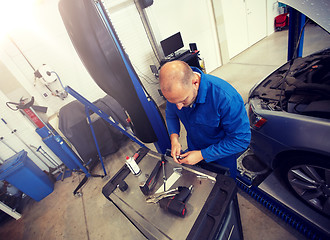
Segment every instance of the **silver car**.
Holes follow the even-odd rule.
[[[251,89],[246,107],[249,115],[252,134],[251,147],[256,156],[272,169],[279,168],[283,177],[293,192],[306,203],[326,215],[330,217],[330,48],[305,57],[286,63]]]

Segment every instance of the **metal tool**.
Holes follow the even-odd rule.
[[[48,126],[48,124],[43,121],[42,118],[40,118],[34,109],[30,106],[29,108],[35,115],[42,123],[48,130],[50,134],[51,133],[54,137],[55,135],[55,134],[52,129]],[[33,100],[33,97],[32,98]]]
[[[181,160],[185,157],[182,157],[178,155],[178,156],[175,157],[179,160]]]
[[[128,188],[128,184],[123,180],[119,182],[117,186],[122,192],[126,191]]]
[[[162,165],[163,173],[163,177],[164,191],[166,191],[166,182],[167,180],[165,170],[165,160],[166,162],[165,157],[166,156],[162,155]]]
[[[183,169],[182,167],[175,167],[174,166],[173,171],[179,173],[177,174],[181,174]]]
[[[162,163],[162,161],[158,161],[153,169],[151,173],[145,182],[143,182],[140,184],[140,188],[142,192],[144,195],[148,195],[151,191],[155,185],[155,184],[157,181],[158,174],[160,169],[161,169]]]
[[[40,146],[39,145],[38,149],[40,152],[44,154],[47,159],[52,160],[51,162],[58,166],[59,166],[61,165],[57,163],[54,158],[53,158]]]
[[[167,157],[172,157],[171,153],[171,149],[166,149],[166,151],[164,155],[169,156]],[[179,162],[182,158],[183,159],[185,158],[179,155],[176,155],[176,158]],[[182,154],[182,151],[181,152]]]
[[[9,145],[4,141],[4,137],[0,137],[0,141],[10,149],[16,154],[18,152],[16,151]]]
[[[166,191],[154,194],[147,197],[146,200],[147,203],[158,203],[161,199],[174,196],[180,192],[179,189],[180,188],[176,188]]]
[[[37,147],[34,146],[30,144],[30,147],[35,149],[36,151],[37,152],[38,152],[45,158],[53,165],[56,167],[60,166],[58,165],[60,164],[57,164],[55,160],[44,150],[43,150],[41,146]]]
[[[41,112],[46,113],[47,111],[47,107],[45,107],[33,105],[34,103],[34,97],[31,97],[31,100],[28,102],[25,101],[28,99],[23,99],[23,96],[18,103],[12,102],[6,102],[7,107],[14,111],[20,110],[23,115],[27,117],[37,128],[42,128],[46,125],[42,119],[40,118],[39,117],[35,111],[35,110]],[[49,127],[47,126],[46,126],[47,128]]]
[[[152,190],[154,187],[158,179],[158,176],[161,168],[162,166],[163,172],[164,190],[165,192],[166,190],[166,180],[165,168],[165,164],[167,161],[164,156],[163,154],[162,156],[162,160],[158,161],[153,169],[151,173],[147,178],[147,180],[141,183],[140,184],[140,188],[144,195],[149,195]]]
[[[193,185],[192,184],[189,188],[185,187],[178,187],[179,193],[174,196],[160,199],[159,202],[160,207],[165,210],[173,214],[178,216],[183,217],[186,215],[186,205],[185,203],[188,199],[193,189]]]
[[[33,153],[49,170],[49,167],[39,156],[34,153],[34,152],[22,138],[17,134],[17,130],[15,129],[11,129],[8,125],[6,121],[2,118],[1,119],[2,121],[7,127],[11,132],[13,134],[15,134],[18,139]]]
[[[201,185],[202,183],[201,179],[202,180],[208,179],[208,177],[203,175],[199,175],[195,176],[198,178],[196,179],[199,179]]]

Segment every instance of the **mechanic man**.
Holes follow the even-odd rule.
[[[237,91],[228,83],[221,79],[211,75],[205,74],[197,68],[191,67],[183,61],[173,61],[165,64],[161,67],[159,75],[161,91],[167,100],[166,113],[166,120],[171,142],[171,155],[175,162],[193,165],[197,164],[215,162],[230,171],[225,172],[235,179],[237,166],[236,161],[236,155],[244,150],[249,146],[251,135],[249,121],[244,105],[243,99]],[[180,119],[183,124],[187,132],[187,140],[188,148],[186,152],[182,153],[181,144],[179,143],[180,123]],[[178,155],[182,158],[178,160]]]

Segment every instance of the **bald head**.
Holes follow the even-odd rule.
[[[166,92],[170,92],[174,89],[172,88],[180,87],[184,87],[188,86],[194,76],[193,72],[189,65],[182,61],[172,61],[163,65],[160,71],[159,75],[160,85],[161,90],[164,94]]]
[[[162,66],[159,76],[160,82],[160,87],[163,94],[167,101],[175,104],[180,111],[184,107],[191,106],[194,102],[197,96],[200,82],[200,75],[193,72],[189,65],[184,62],[180,61],[173,61],[169,62]]]

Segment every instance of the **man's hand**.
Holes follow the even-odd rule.
[[[190,151],[180,155],[183,159],[181,159],[180,158],[179,163],[183,163],[191,165],[194,165],[204,159],[203,158],[203,157],[200,150],[198,151]]]
[[[181,144],[179,142],[179,138],[178,134],[171,134],[170,138],[171,140],[171,155],[176,163],[180,163],[177,158],[181,153]]]

